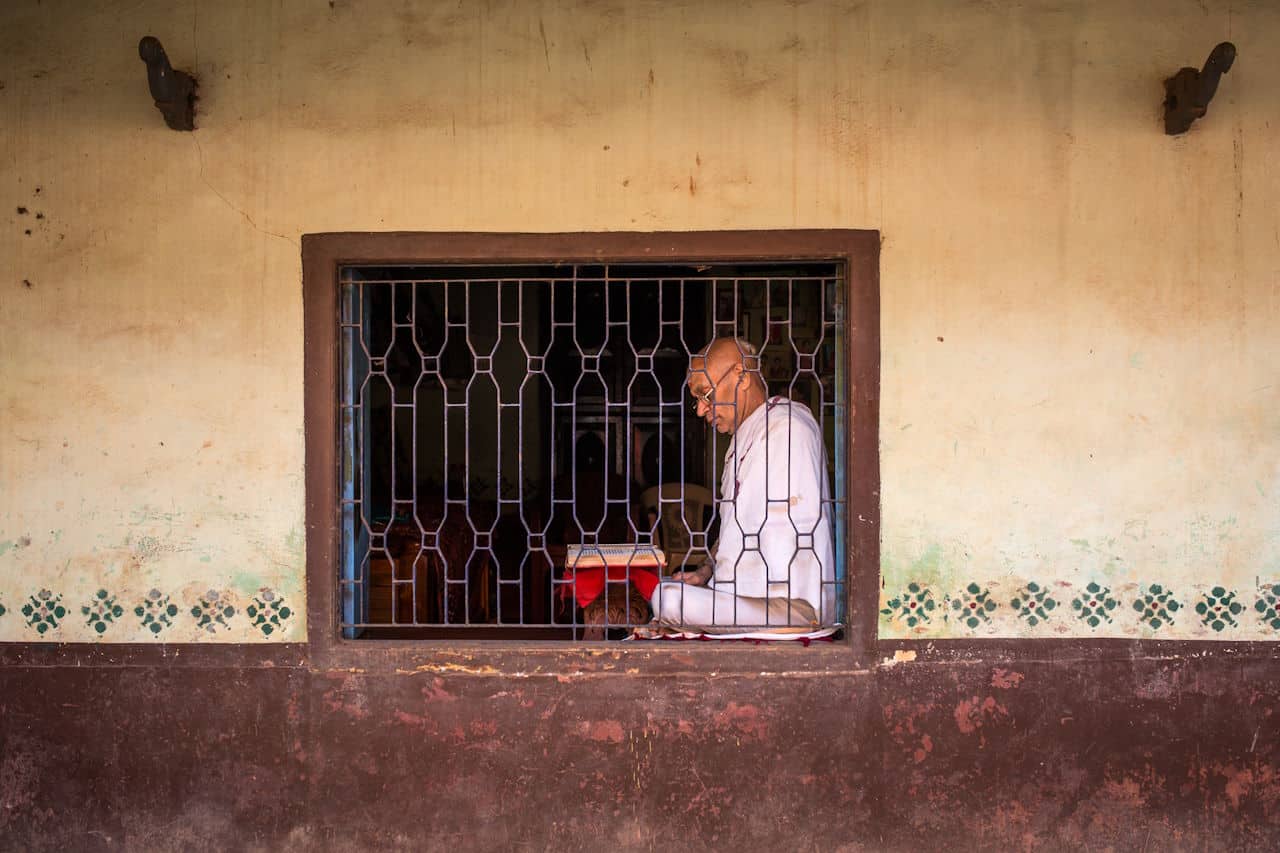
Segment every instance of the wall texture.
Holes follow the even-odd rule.
[[[915,850],[1133,850],[1274,851],[1280,843],[1280,669],[1275,662],[1225,662],[1211,658],[1094,661],[1062,666],[1041,661],[920,663],[814,677],[772,671],[706,678],[695,664],[687,672],[624,677],[604,671],[622,662],[609,656],[517,679],[459,662],[409,673],[309,670],[284,651],[270,665],[211,666],[198,655],[139,665],[68,666],[45,678],[11,667],[0,670],[0,849],[19,851],[179,850],[183,851],[726,850],[910,851]]]
[[[1273,637],[1280,570],[1280,335],[1280,155],[1279,9],[1267,2],[1143,4],[514,2],[386,5],[352,2],[89,4],[19,0],[0,12],[0,449],[0,640],[249,642],[304,639],[300,234],[336,230],[562,230],[856,227],[882,230],[883,636]],[[1161,79],[1229,37],[1241,53],[1205,120],[1176,140],[1160,132]],[[150,32],[201,82],[197,132],[167,132],[149,100],[135,43]],[[1033,622],[1026,601],[1056,602]]]

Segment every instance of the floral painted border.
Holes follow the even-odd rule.
[[[1123,634],[1154,637],[1195,635],[1207,637],[1280,639],[1280,579],[1272,579],[1249,591],[1218,584],[1177,589],[1161,582],[1126,584],[1118,590],[1092,580],[1081,587],[1066,581],[1020,583],[1012,593],[996,592],[994,585],[971,581],[950,592],[922,581],[910,581],[895,592],[887,589],[881,594],[880,627],[881,636],[1079,636]],[[214,640],[236,628],[270,638],[294,627],[298,614],[277,590],[263,586],[244,604],[227,591],[214,589],[192,595],[184,602],[155,588],[135,601],[123,601],[120,595],[102,587],[84,601],[66,601],[64,594],[44,587],[31,593],[16,612],[0,599],[0,624],[18,617],[33,640],[58,641],[77,614],[92,638],[109,639],[129,631],[163,640],[183,624]]]
[[[1092,580],[1080,586],[1066,581],[1013,583],[1013,593],[995,591],[1004,584],[971,581],[952,591],[921,581],[910,581],[899,589],[887,588],[882,592],[879,624],[881,637],[998,636],[1112,636],[1119,632],[1125,635],[1184,638],[1190,635],[1209,638],[1280,639],[1280,578],[1262,583],[1252,590],[1219,585],[1200,585],[1178,589],[1162,582],[1127,583],[1117,588]]]
[[[241,608],[232,593],[213,589],[193,595],[183,606],[171,595],[154,588],[136,601],[123,601],[122,595],[102,587],[82,602],[67,602],[63,593],[47,588],[30,593],[16,615],[0,600],[0,624],[18,614],[34,640],[59,642],[69,622],[77,615],[93,636],[109,639],[129,630],[160,639],[168,636],[185,621],[202,633],[214,635],[231,630],[234,622],[243,624],[242,630],[256,631],[266,638],[292,627],[297,615],[278,590],[263,586],[252,596],[250,604]]]

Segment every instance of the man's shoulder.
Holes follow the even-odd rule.
[[[808,423],[816,423],[813,413],[805,403],[782,396],[776,396],[769,398],[765,405],[766,416],[772,424],[775,420],[786,423],[788,418]]]
[[[765,419],[768,432],[775,435],[790,435],[793,441],[797,436],[809,436],[818,437],[820,432],[819,426],[809,407],[803,403],[779,396],[770,398],[766,403]]]

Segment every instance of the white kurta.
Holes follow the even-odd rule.
[[[689,625],[797,625],[811,623],[814,615],[786,607],[787,600],[804,602],[812,607],[820,624],[831,624],[836,618],[835,574],[832,519],[825,448],[819,425],[805,405],[775,396],[749,415],[737,429],[726,453],[719,508],[720,528],[713,576],[708,589],[664,582],[655,592],[653,600],[660,622]]]

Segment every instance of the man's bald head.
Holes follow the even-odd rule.
[[[687,383],[695,400],[695,411],[720,432],[731,433],[767,396],[765,386],[759,374],[759,361],[756,347],[744,339],[732,337],[719,337],[698,353],[691,357]]]
[[[758,379],[758,361],[757,348],[750,342],[744,339],[726,336],[717,338],[691,359],[691,370],[703,369],[721,371],[736,363],[741,364],[745,372],[756,372]]]

